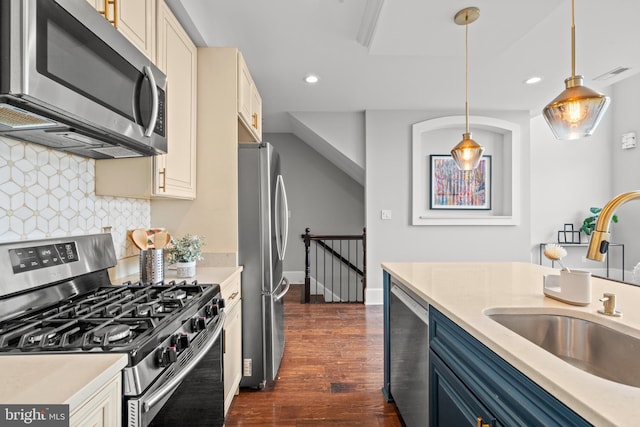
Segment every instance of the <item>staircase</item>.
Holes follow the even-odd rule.
[[[302,294],[302,303],[364,303],[364,291],[366,287],[366,228],[361,235],[315,235],[310,233],[310,228],[306,228],[305,234],[300,235],[305,244],[305,273],[304,288]]]

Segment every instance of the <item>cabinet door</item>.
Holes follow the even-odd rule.
[[[262,138],[262,128],[261,124],[262,116],[262,100],[241,53],[238,51],[238,90],[239,142],[260,142]]]
[[[262,139],[262,99],[254,83],[252,94],[252,120],[251,124],[255,131],[256,137],[259,143]]]
[[[486,408],[448,368],[432,350],[429,357],[430,361],[431,394],[430,421],[430,427],[465,426],[473,427],[482,426],[495,427],[499,425]]]
[[[156,44],[155,40],[156,28],[155,12],[156,0],[87,0],[92,6],[102,14],[133,44],[150,59],[155,63],[155,48]]]
[[[252,105],[252,91],[253,81],[245,61],[241,53],[238,51],[238,113],[240,117],[246,124],[251,123]]]
[[[120,372],[110,382],[83,403],[70,414],[69,426],[74,427],[107,427],[120,426],[122,418],[121,393],[122,386]]]
[[[225,401],[224,406],[226,415],[228,411],[239,386],[242,375],[242,306],[240,298],[232,305],[227,313],[224,329],[224,391]]]
[[[574,426],[586,427],[590,424],[557,399],[512,366],[451,320],[431,306],[430,315],[430,343],[431,355],[437,355],[457,379],[502,423],[509,426],[546,427],[565,427]]]
[[[196,197],[196,90],[197,68],[197,49],[165,3],[161,0],[158,3],[158,37],[157,42],[158,66],[167,76],[167,126],[168,154],[156,156],[154,180],[154,193],[158,196],[168,196],[192,199]]]

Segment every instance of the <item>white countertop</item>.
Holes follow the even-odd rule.
[[[68,404],[71,412],[103,386],[126,366],[128,357],[126,354],[94,354],[24,355],[3,354],[0,360],[0,402],[4,404]]]
[[[580,312],[580,317],[592,319],[600,323],[622,327],[640,337],[640,287],[633,286],[598,278],[592,278],[592,301],[590,305],[582,307],[566,304],[544,296],[542,286],[543,274],[559,274],[559,270],[526,263],[383,263],[383,268],[402,283],[463,328],[493,351],[594,425],[599,426],[624,426],[637,425],[640,414],[640,388],[620,384],[592,375],[572,366],[487,317],[484,310],[500,307],[529,308],[533,310],[541,308],[561,314],[568,310]],[[606,291],[617,294],[617,309],[624,313],[622,318],[607,317],[596,312],[603,305],[598,300]]]

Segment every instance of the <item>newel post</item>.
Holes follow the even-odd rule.
[[[304,289],[302,295],[302,303],[310,303],[310,244],[311,240],[310,235],[310,228],[306,227],[304,236],[305,252],[305,270]]]

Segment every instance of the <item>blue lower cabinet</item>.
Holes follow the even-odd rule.
[[[466,426],[495,427],[501,426],[516,427],[552,427],[591,426],[588,422],[497,355],[437,310],[431,307],[429,312],[430,360],[430,427]]]
[[[483,427],[496,427],[495,420],[488,410],[453,373],[447,366],[432,350],[430,356],[430,392],[431,396],[430,421],[430,426],[466,426],[475,427],[479,425]]]

